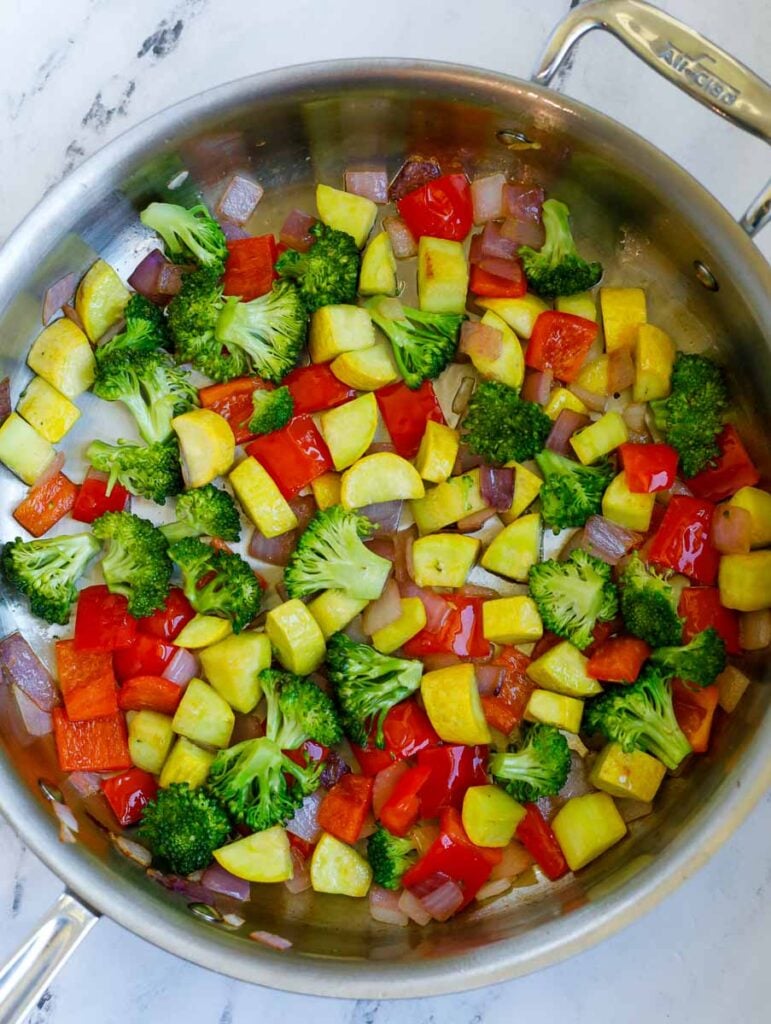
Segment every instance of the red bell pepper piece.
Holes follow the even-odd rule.
[[[420,765],[408,769],[397,782],[393,791],[381,809],[380,814],[380,823],[393,834],[399,836],[404,836],[420,817],[421,805],[420,792],[431,774],[430,766]]]
[[[293,410],[295,416],[319,412],[338,406],[356,397],[356,390],[345,384],[335,376],[328,363],[304,366],[294,369],[283,379],[282,384],[288,387],[293,400]]]
[[[463,658],[485,658],[489,656],[491,648],[483,633],[482,613],[483,597],[446,596],[447,602],[453,607],[438,630],[423,629],[404,645],[403,650],[408,657],[420,657],[432,653],[451,653]]]
[[[418,755],[418,766],[427,768],[430,773],[420,791],[420,818],[437,818],[442,810],[448,807],[461,808],[465,793],[468,787],[487,784],[488,747],[482,746],[447,745],[422,750]]]
[[[564,382],[572,382],[578,374],[589,350],[596,338],[599,328],[596,322],[575,315],[556,311],[545,311],[540,314],[535,322],[525,355],[526,366],[538,370],[552,370],[555,377]]]
[[[42,536],[74,507],[78,493],[78,487],[64,473],[59,472],[41,484],[31,488],[24,500],[18,505],[13,514],[18,523],[35,538]]]
[[[183,688],[177,684],[160,676],[140,676],[124,681],[118,692],[118,705],[121,710],[126,711],[152,710],[167,715],[174,715],[183,695]]]
[[[288,839],[291,847],[298,852],[305,861],[312,856],[316,844],[302,839],[290,832],[287,832]]]
[[[195,616],[195,612],[181,588],[173,587],[170,591],[164,608],[157,610],[149,616],[138,620],[138,628],[141,633],[163,640],[172,641],[177,637],[187,623]]]
[[[130,500],[130,493],[117,482],[113,486],[108,496],[108,480],[94,471],[89,471],[81,485],[71,513],[73,519],[80,522],[91,523],[96,519],[108,512],[124,511]]]
[[[368,813],[371,808],[374,779],[350,773],[343,776],[329,791],[319,806],[318,820],[320,827],[345,843],[353,844],[358,840]]]
[[[518,298],[523,296],[527,290],[527,283],[520,261],[516,260],[513,264],[519,268],[519,277],[511,280],[485,271],[480,266],[473,264],[470,271],[469,291],[478,296]]]
[[[650,561],[688,576],[700,584],[710,585],[714,583],[717,576],[720,555],[709,540],[714,508],[711,503],[695,497],[676,495],[670,501],[660,525],[651,542],[648,554]]]
[[[199,399],[202,407],[210,409],[225,418],[233,431],[236,444],[245,444],[256,436],[249,429],[249,423],[254,412],[253,397],[254,391],[260,389],[272,389],[272,385],[258,377],[242,377],[223,383],[215,384],[199,389]]]
[[[687,479],[687,485],[694,495],[716,503],[736,494],[740,488],[757,484],[760,478],[760,474],[749,456],[735,427],[731,424],[727,424],[717,439],[720,454],[714,466],[707,467],[695,476]]]
[[[244,301],[249,301],[269,292],[277,276],[274,267],[277,258],[276,243],[272,234],[227,241],[228,255],[225,264],[225,270],[223,282],[224,294],[228,296],[238,296]]]
[[[674,712],[679,725],[692,747],[695,753],[705,753],[708,748],[713,721],[719,698],[719,689],[717,685],[691,689],[680,680],[675,679],[672,685],[672,695]]]
[[[679,457],[675,449],[665,444],[646,444],[624,443],[619,449],[624,470],[627,487],[632,493],[651,493],[670,489],[675,481]]]
[[[179,648],[160,639],[140,632],[131,646],[114,652],[113,659],[115,674],[120,681],[146,675],[161,676]]]
[[[416,239],[425,236],[461,241],[467,236],[473,225],[473,212],[469,182],[464,174],[447,174],[429,181],[397,201],[397,206],[399,213]]]
[[[258,461],[273,479],[284,497],[288,500],[294,497],[315,479],[334,468],[328,448],[310,416],[295,416],[284,428],[259,437],[247,446],[246,451]]]
[[[52,711],[54,735],[60,769],[64,772],[85,771],[98,772],[117,771],[131,767],[126,724],[122,713],[118,712],[110,716],[81,721],[71,721],[64,708],[58,707]]]
[[[642,666],[651,653],[651,648],[642,640],[632,637],[625,636],[607,639],[595,649],[589,658],[586,669],[587,673],[591,678],[607,682],[622,683],[634,683],[638,677]]]
[[[384,720],[383,726],[384,748],[374,747],[374,731],[367,748],[351,745],[363,773],[372,777],[395,762],[414,757],[427,748],[438,746],[440,741],[425,711],[411,698],[391,707]]]
[[[507,735],[522,721],[529,698],[536,686],[528,676],[526,671],[531,659],[514,647],[503,647],[491,664],[503,667],[504,671],[501,683],[494,694],[480,697],[487,724]]]
[[[550,881],[556,881],[568,872],[568,866],[563,853],[552,829],[541,813],[536,804],[525,804],[526,814],[517,827],[515,835],[530,854]]]
[[[140,821],[144,807],[156,797],[158,786],[152,774],[135,767],[123,773],[101,781],[101,788],[119,824],[125,827],[133,825]]]
[[[501,862],[503,855],[503,849],[497,848],[483,847],[473,843],[468,836],[463,825],[461,812],[456,808],[447,806],[440,815],[440,831],[450,836],[457,841],[466,843],[474,849],[480,852],[484,858],[491,866],[495,866]]]
[[[398,454],[404,458],[411,459],[416,455],[428,421],[444,424],[445,420],[431,382],[426,380],[417,390],[411,390],[401,380],[376,390],[375,395],[382,418]]]
[[[721,603],[718,589],[707,587],[690,587],[683,590],[678,607],[678,614],[684,618],[683,642],[688,643],[699,633],[712,626],[723,639],[729,654],[740,654],[742,650],[740,635],[740,620],[737,612],[724,607]]]
[[[402,880],[403,885],[418,896],[427,894],[449,879],[457,883],[462,890],[464,898],[459,910],[468,905],[489,877],[494,865],[486,856],[486,851],[473,845],[463,831],[462,826],[457,819],[457,811],[450,809],[450,815],[446,811],[442,819],[440,835],[432,844],[421,859],[405,873]],[[496,850],[500,861],[501,852]]]
[[[105,585],[96,585],[82,589],[78,596],[75,624],[74,639],[75,648],[80,651],[94,651],[107,652],[130,646],[136,638],[138,621],[128,612],[128,600],[123,594],[111,594]]]
[[[68,716],[71,721],[82,721],[114,715],[118,710],[116,681],[110,652],[78,650],[74,640],[61,640],[55,644],[59,684]]]

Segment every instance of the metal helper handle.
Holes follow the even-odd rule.
[[[0,1024],[22,1024],[39,1000],[46,988],[99,919],[99,915],[88,908],[66,890],[59,898],[26,941],[7,963],[0,967]]]

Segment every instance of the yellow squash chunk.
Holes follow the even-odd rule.
[[[771,550],[749,552],[745,554],[723,555],[720,560],[718,579],[721,603],[726,607],[745,612],[757,611],[771,607]]]
[[[361,391],[372,391],[398,380],[400,375],[394,359],[390,343],[384,340],[378,340],[375,344],[365,349],[344,353],[336,357],[329,366],[338,379],[349,386]]]
[[[308,609],[318,624],[325,640],[348,625],[370,602],[366,599],[353,598],[343,591],[330,589],[322,592],[307,605]]]
[[[25,483],[32,485],[49,468],[55,457],[56,453],[52,445],[15,412],[12,412],[0,427],[0,461],[4,464]]]
[[[464,585],[481,546],[480,539],[457,534],[444,534],[440,533],[418,538],[413,544],[413,578],[419,587],[460,587]]]
[[[90,340],[95,343],[106,331],[122,317],[124,309],[130,297],[130,292],[122,282],[113,268],[100,259],[93,264],[81,281],[76,292],[75,305],[76,311]]]
[[[666,766],[656,758],[640,750],[625,752],[619,743],[611,742],[604,747],[598,756],[590,773],[589,780],[594,787],[618,798],[631,798],[646,802],[652,802],[666,773]]]
[[[387,501],[422,498],[425,493],[424,485],[417,471],[410,462],[391,452],[379,452],[361,458],[342,474],[340,503],[349,510]]]
[[[626,475],[623,470],[611,481],[602,498],[602,513],[604,517],[625,528],[644,533],[649,529],[656,496],[652,493],[636,493],[629,490],[626,479]]]
[[[635,368],[635,377],[633,387],[633,401],[640,403],[669,396],[671,388],[671,377],[676,352],[674,344],[667,334],[656,326],[647,324],[639,324],[634,354]]]
[[[729,665],[715,680],[718,687],[718,700],[721,708],[729,714],[733,712],[750,683],[749,678],[736,667]]]
[[[198,788],[205,783],[215,756],[213,752],[203,749],[184,737],[180,737],[172,749],[161,771],[159,783],[164,788],[176,783],[186,783],[193,789]]]
[[[294,529],[298,524],[297,517],[272,478],[257,460],[252,457],[248,457],[229,473],[229,481],[238,499],[247,515],[255,524],[263,535],[269,538],[275,537]]]
[[[316,189],[316,204],[320,219],[328,226],[347,233],[353,237],[359,249],[363,248],[377,216],[377,206],[372,200],[319,183]]]
[[[607,355],[601,355],[583,366],[574,382],[577,386],[599,396],[607,396],[609,392],[609,359]]]
[[[311,487],[314,498],[319,509],[323,510],[340,503],[340,499],[341,479],[340,474],[330,471],[318,477],[311,482]]]
[[[447,480],[451,474],[456,460],[459,447],[459,432],[445,425],[432,421],[428,421],[415,461],[415,468],[424,480],[435,483],[441,483]]]
[[[476,298],[476,304],[484,309],[493,311],[513,329],[518,337],[526,339],[530,338],[535,321],[541,313],[549,309],[548,304],[535,295],[529,293],[519,298]]]
[[[597,320],[597,310],[595,297],[591,292],[586,291],[567,296],[561,296],[556,298],[555,303],[555,307],[558,311],[571,314],[577,316],[596,322]]]
[[[546,690],[538,689],[531,694],[525,713],[525,718],[554,726],[572,733],[579,733],[584,705],[583,700]]]
[[[186,484],[190,488],[201,487],[227,472],[233,464],[235,453],[235,440],[232,429],[226,419],[209,409],[200,408],[192,410],[174,418],[171,422],[179,440],[181,461]]]
[[[41,377],[35,377],[29,384],[17,403],[17,412],[49,442],[56,443],[66,435],[80,416],[80,411],[72,402]]]
[[[551,420],[556,420],[560,413],[566,409],[585,415],[588,413],[588,409],[580,399],[567,389],[561,387],[556,389],[552,392],[544,410]]]
[[[90,388],[95,378],[95,359],[92,348],[84,332],[68,318],[62,317],[45,328],[32,345],[27,360],[28,364],[33,371],[67,397],[73,399]]]
[[[353,848],[328,833],[323,833],[313,852],[310,867],[311,888],[316,892],[344,895],[354,897],[363,897],[367,895],[372,881],[372,871],[367,860]]]
[[[358,288],[361,295],[378,295],[395,296],[398,290],[397,267],[390,238],[387,232],[382,231],[371,240],[363,254],[361,263]]]
[[[374,647],[382,653],[389,654],[399,648],[424,628],[427,620],[425,606],[419,597],[401,598],[401,613],[398,619],[372,634],[371,640]]]
[[[571,798],[561,809],[552,822],[552,828],[572,872],[578,870],[599,856],[623,838],[627,830],[626,824],[608,793],[590,793],[585,795]]]
[[[309,341],[309,351],[313,363],[322,363],[331,361],[343,353],[364,350],[374,345],[377,340],[373,323],[366,309],[354,305],[341,304],[324,306],[313,313],[310,324]]]
[[[499,381],[518,391],[521,387],[524,377],[524,358],[521,345],[516,335],[502,318],[492,310],[486,310],[480,323],[497,331],[501,334],[501,352],[495,359],[475,353],[470,353],[472,363],[482,378]]]
[[[542,478],[526,466],[515,461],[509,461],[505,466],[514,468],[515,472],[513,501],[509,510],[499,514],[504,523],[509,523],[520,516],[532,503],[538,496],[543,485]]]
[[[606,413],[598,420],[571,437],[570,443],[582,464],[589,465],[615,449],[628,440],[628,432],[626,424],[619,412],[612,411]]]
[[[530,568],[539,560],[541,540],[541,525],[540,514],[530,513],[515,520],[505,527],[493,540],[482,556],[481,565],[487,570],[520,582],[526,582]]]
[[[483,711],[476,682],[474,665],[466,663],[430,672],[423,675],[421,683],[421,694],[426,711],[436,732],[444,742],[470,745],[490,743],[491,735]]]
[[[232,633],[232,626],[229,620],[215,616],[196,614],[183,628],[174,641],[176,646],[188,649],[195,649],[206,648],[223,640]]]
[[[498,644],[524,644],[534,642],[543,636],[543,625],[537,606],[531,597],[521,595],[484,601],[483,607],[483,632],[485,639]]]
[[[154,775],[160,773],[166,760],[174,738],[172,719],[168,716],[149,710],[139,710],[128,720],[128,740],[131,759],[135,766]]]
[[[268,612],[266,618],[265,628],[277,658],[284,668],[299,675],[306,675],[316,670],[324,659],[326,650],[324,636],[316,620],[303,602],[298,599],[291,599]]]
[[[480,476],[478,468],[467,473],[453,477],[426,492],[425,496],[411,503],[411,508],[416,524],[421,535],[435,532],[440,529],[487,507],[480,490]]]
[[[235,722],[234,713],[229,704],[210,686],[199,679],[191,679],[173,718],[173,728],[175,732],[194,742],[220,748],[228,746]]]
[[[461,242],[424,236],[418,242],[418,292],[420,309],[425,312],[462,314],[465,310],[469,271],[465,254]]]
[[[600,287],[600,296],[606,351],[611,352],[624,347],[632,348],[637,340],[637,330],[639,325],[647,322],[647,313],[645,292],[639,288]]]
[[[362,456],[372,443],[378,424],[378,406],[374,395],[370,392],[320,414],[319,419],[320,429],[331,455],[336,470],[341,471],[350,466]]]
[[[270,828],[247,836],[214,851],[214,858],[222,867],[233,875],[251,882],[264,883],[276,883],[290,880],[293,875],[293,867],[288,836],[284,828],[277,825]]]
[[[575,646],[563,640],[529,665],[527,669],[528,676],[541,688],[572,697],[585,697],[594,695],[602,692],[602,687],[598,682],[587,675],[586,668],[588,660]]]
[[[265,633],[247,631],[227,638],[202,650],[199,655],[204,674],[212,687],[237,711],[247,714],[256,707],[262,695],[262,688],[259,678],[260,672],[271,665],[271,642]]]
[[[462,806],[462,822],[469,839],[477,846],[499,848],[507,846],[511,840],[518,825],[526,814],[525,808],[498,786],[489,784],[470,787],[465,793]]]
[[[746,486],[739,489],[731,499],[728,505],[745,509],[749,513],[751,521],[751,548],[762,548],[771,545],[771,494],[756,487]]]

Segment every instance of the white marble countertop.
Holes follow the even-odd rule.
[[[212,85],[267,68],[340,56],[387,55],[444,59],[527,76],[548,32],[566,10],[570,0],[355,0],[284,0],[277,4],[222,0],[71,0],[6,0],[0,49],[0,239],[8,233],[47,188],[111,138],[163,106]],[[175,1017],[189,1024],[246,1024],[256,1011],[272,1024],[310,1016],[319,1024],[496,1024],[512,1019],[560,1019],[571,1024],[633,1024],[644,1021],[765,1024],[770,1018],[771,980],[764,956],[771,946],[771,794],[712,862],[653,913],[596,949],[529,978],[455,997],[396,1004],[311,999],[255,988],[205,972],[157,950],[107,921],[101,921],[29,1018],[35,1024],[152,1024]],[[769,175],[768,148],[698,107],[642,67],[614,41],[596,34],[584,41],[564,90],[625,122],[685,166],[738,216]],[[0,960],[11,952],[59,892],[61,884],[0,821]],[[693,0],[659,0],[662,7],[695,26],[768,78],[771,8],[765,0],[736,0],[731,4]],[[760,247],[771,256],[771,228]]]

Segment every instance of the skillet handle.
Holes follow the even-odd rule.
[[[8,962],[0,967],[0,1023],[5,1024],[23,1024],[49,984],[100,917],[66,890],[40,922],[35,930]]]

